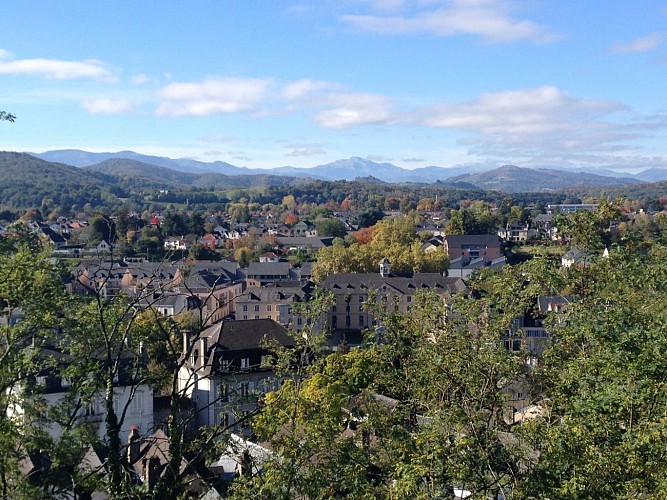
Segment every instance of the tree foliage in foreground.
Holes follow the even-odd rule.
[[[228,494],[233,498],[318,498],[344,496],[355,498],[433,498],[450,496],[453,488],[470,491],[474,497],[537,498],[663,498],[667,493],[667,279],[667,249],[655,242],[645,254],[613,246],[608,259],[600,258],[587,267],[562,269],[544,257],[496,273],[486,273],[470,283],[475,297],[461,298],[446,306],[428,291],[415,294],[409,316],[380,301],[377,305],[383,327],[370,332],[363,348],[325,354],[315,331],[304,330],[296,350],[277,350],[271,363],[278,376],[288,378],[278,391],[267,396],[251,424],[258,440],[270,444],[274,454],[263,466],[262,474],[245,474],[236,480]],[[76,303],[61,289],[58,269],[32,244],[3,240],[0,261],[0,298],[5,319],[20,311],[23,321],[0,324],[0,495],[6,498],[49,498],[73,488],[92,488],[76,466],[91,436],[66,417],[92,392],[101,390],[107,404],[120,353],[117,343],[130,347],[144,339],[151,351],[169,360],[160,368],[167,381],[177,362],[180,327],[158,317],[143,317],[131,302],[95,300],[86,304]],[[60,332],[70,332],[68,351],[84,361],[69,371],[74,399],[45,414],[37,389],[22,419],[9,418],[17,387],[53,365],[54,360],[35,356],[36,350]],[[547,328],[556,338],[529,370],[526,355],[505,350],[498,341],[510,327],[513,318],[536,306],[538,296],[565,295],[569,302],[564,310],[548,315]],[[123,473],[116,427],[123,417],[111,407],[106,424],[114,458],[107,463],[106,489],[116,499],[142,496]],[[515,425],[508,405],[513,384],[526,384],[526,401],[539,410],[537,419]],[[19,466],[31,450],[43,450],[54,458],[52,473],[38,478],[21,474]],[[174,467],[158,487],[164,499],[181,495],[186,485]],[[65,427],[64,439],[52,440],[43,432],[46,419],[58,419]],[[122,355],[142,380],[159,377],[136,366],[131,352]],[[170,431],[174,453],[187,444],[176,428]],[[103,365],[84,362],[97,349],[105,353]],[[323,313],[316,302],[309,304],[316,319]],[[214,450],[211,432],[200,442]],[[378,238],[400,238],[394,233],[380,232]]]
[[[667,492],[667,453],[664,444],[667,433],[667,248],[655,245],[644,256],[615,247],[609,259],[601,258],[586,268],[562,269],[543,257],[496,274],[485,274],[471,284],[480,299],[464,298],[449,310],[428,293],[419,295],[409,316],[391,312],[383,317],[384,328],[374,334],[363,350],[339,351],[308,366],[306,379],[286,385],[267,398],[262,414],[253,424],[259,440],[270,443],[278,455],[264,464],[263,474],[240,478],[233,490],[238,499],[251,494],[274,498],[348,496],[358,498],[423,498],[446,497],[457,487],[471,492],[474,498],[582,498],[662,498]],[[510,352],[501,347],[498,339],[509,330],[512,318],[536,307],[538,297],[567,293],[567,308],[548,316],[547,327],[555,337],[531,369],[524,354]],[[509,405],[516,382],[525,387],[524,397],[538,417],[516,425]]]
[[[503,389],[521,370],[521,359],[508,351],[497,348],[497,325],[480,320],[475,335],[470,335],[466,322],[446,317],[447,307],[431,291],[415,295],[413,314],[385,313],[382,340],[370,339],[364,349],[338,352],[317,360],[306,368],[307,377],[284,384],[279,391],[267,396],[262,412],[252,425],[259,439],[270,443],[277,456],[265,464],[263,474],[239,479],[232,489],[238,498],[254,495],[276,498],[349,496],[353,498],[432,498],[455,486],[474,491],[478,495],[494,495],[517,482],[519,454],[503,439],[507,428],[502,419]],[[479,303],[463,300],[461,310],[480,318]]]

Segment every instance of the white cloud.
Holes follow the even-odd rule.
[[[302,101],[307,100],[319,94],[326,89],[339,88],[340,86],[334,83],[324,81],[320,81],[308,79],[302,79],[285,85],[282,90],[281,95],[282,98],[289,101]]]
[[[44,77],[50,79],[61,80],[84,79],[92,79],[98,81],[115,81],[116,79],[112,71],[101,62],[93,59],[81,61],[71,61],[55,59],[36,58],[32,59],[15,59],[11,53],[5,50],[0,49],[0,74],[17,75],[31,75]]]
[[[227,143],[232,141],[232,137],[230,136],[219,134],[212,134],[203,137],[202,140],[206,142],[213,143]]]
[[[477,131],[483,134],[511,134],[532,135],[568,129],[575,123],[592,120],[596,115],[621,110],[622,106],[615,102],[586,100],[574,98],[552,86],[544,86],[539,88],[497,92],[482,94],[477,100],[459,104],[442,104],[419,110],[413,115],[413,119],[427,126]]]
[[[283,155],[286,157],[308,157],[327,154],[325,150],[319,147],[298,147],[300,148],[295,148],[290,152]]]
[[[138,75],[134,75],[131,79],[131,83],[137,85],[142,85],[154,81],[152,80],[154,79],[147,75],[143,74],[136,74]]]
[[[132,111],[132,103],[127,99],[119,98],[121,99],[114,99],[103,98],[99,99],[91,99],[82,101],[81,105],[91,114],[112,115],[119,115],[128,113]]]
[[[339,129],[361,125],[387,123],[394,121],[392,100],[384,96],[366,93],[341,93],[327,96],[327,102],[325,106],[329,108],[319,112],[314,117],[315,121],[325,127]]]
[[[641,53],[653,51],[659,48],[662,43],[667,39],[667,34],[661,33],[652,33],[645,36],[637,38],[627,43],[619,42],[615,43],[610,49],[612,53],[620,54],[635,53]]]
[[[344,15],[341,19],[361,30],[379,34],[400,34],[427,33],[439,36],[452,36],[462,34],[478,36],[489,42],[507,42],[526,40],[538,43],[552,42],[561,37],[554,34],[546,27],[527,20],[517,19],[510,14],[512,4],[506,0],[443,0],[439,2],[426,2],[406,15]],[[390,4],[400,5],[397,1]]]
[[[210,78],[200,82],[172,83],[159,90],[158,95],[162,100],[155,111],[159,115],[182,116],[205,116],[252,111],[266,98],[271,81],[267,79],[253,78],[223,77],[225,78]]]

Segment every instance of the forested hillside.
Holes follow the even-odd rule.
[[[49,204],[68,208],[84,200],[94,206],[101,205],[105,196],[114,196],[111,191],[116,191],[105,176],[82,170],[72,166],[44,161],[27,154],[8,152],[0,152],[0,191],[2,195],[0,202],[4,207],[13,208],[20,208],[41,207],[43,200],[48,200]]]

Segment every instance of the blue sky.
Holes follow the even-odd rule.
[[[0,123],[0,150],[39,152],[71,148],[99,151],[131,150],[145,154],[225,161],[240,166],[267,168],[287,165],[308,167],[355,155],[404,167],[498,166],[509,163],[525,167],[597,167],[631,171],[667,165],[667,1],[591,0],[318,0],[168,1],[22,1],[4,2],[0,25],[0,109],[17,115],[16,123]]]

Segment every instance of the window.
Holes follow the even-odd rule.
[[[260,316],[256,314],[254,317],[255,320],[260,319]]]
[[[250,393],[250,383],[248,382],[240,382],[238,386],[239,395],[242,397],[247,397]]]
[[[247,305],[243,305],[242,310],[242,311],[246,312],[248,310],[248,306]]]
[[[333,313],[336,313],[337,311],[337,306],[335,305],[333,305],[332,310]]]
[[[406,299],[407,302],[410,303],[411,303],[412,299],[412,296],[408,295]]]
[[[94,416],[100,414],[99,407],[99,405],[97,401],[93,400],[93,401],[88,402],[85,406],[84,412],[85,416]]]
[[[302,326],[303,322],[301,317],[298,317],[297,320],[297,326]]]
[[[132,413],[137,413],[141,414],[143,407],[143,393],[136,392],[130,403],[129,412]]]
[[[222,359],[220,363],[221,369],[223,371],[228,371],[229,369],[229,360]]]
[[[221,411],[218,415],[218,419],[221,426],[226,427],[230,426],[230,416],[227,412]]]
[[[250,367],[250,359],[248,358],[242,358],[241,361],[241,369],[249,369]]]
[[[257,312],[259,312],[260,308],[260,306],[259,305],[255,305],[254,307],[254,311]]]
[[[248,318],[248,316],[247,315],[243,315],[243,320],[247,320]]]
[[[256,382],[256,392],[260,394],[265,394],[271,390],[271,382],[269,378],[263,378],[265,379],[261,379]]]
[[[224,402],[229,400],[229,387],[227,383],[225,382],[221,382],[218,389],[219,391],[219,399]]]
[[[269,303],[267,306],[266,304],[266,310],[267,312],[271,312],[272,311],[272,307]]]

